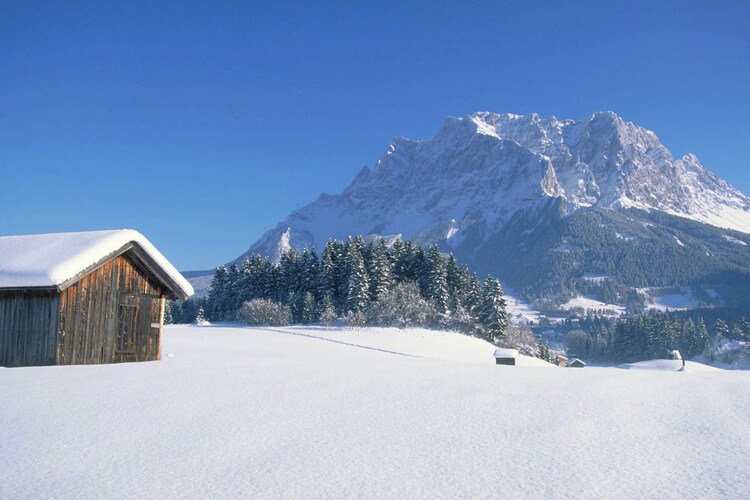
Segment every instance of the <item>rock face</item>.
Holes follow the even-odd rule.
[[[459,247],[467,234],[482,233],[488,235],[502,228],[515,212],[536,206],[551,198],[563,200],[567,214],[584,207],[612,209],[636,208],[661,212],[750,233],[750,199],[711,172],[692,153],[676,160],[652,132],[625,121],[612,112],[598,112],[581,121],[544,119],[535,114],[524,116],[483,112],[460,118],[448,118],[434,138],[423,142],[396,137],[373,171],[365,167],[344,192],[337,196],[321,195],[316,201],[293,213],[253,245],[249,251],[274,256],[283,238],[296,248],[307,245],[320,247],[329,237],[344,238],[351,234],[399,235],[431,242],[442,242],[453,248]]]
[[[627,220],[641,219],[657,228],[673,229],[686,219],[724,229],[715,233],[741,239],[750,231],[750,199],[702,165],[692,153],[675,159],[653,132],[625,121],[613,112],[598,112],[580,121],[480,112],[469,116],[447,119],[434,138],[422,142],[396,137],[372,170],[365,167],[339,196],[325,195],[290,215],[251,246],[244,256],[255,252],[276,258],[281,248],[312,246],[320,249],[327,239],[359,234],[420,240],[453,252],[481,272],[510,278],[516,287],[530,286],[507,271],[523,263],[514,256],[540,244],[549,245],[538,258],[552,255],[563,244],[575,249],[576,241],[562,241],[565,232],[554,229],[570,223],[570,217],[581,211],[627,215]],[[620,219],[604,216],[616,234]],[[508,242],[516,246],[510,253],[494,251]],[[649,235],[620,236],[638,242]],[[677,216],[659,221],[651,220],[658,214]],[[497,262],[500,254],[518,262]],[[572,273],[593,271],[579,268]],[[580,261],[578,267],[592,267]]]

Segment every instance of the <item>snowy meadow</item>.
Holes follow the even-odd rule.
[[[690,362],[682,373],[677,362],[657,361],[619,367],[558,368],[537,359],[522,357],[516,367],[494,365],[493,346],[482,340],[447,332],[374,328],[354,329],[314,327],[255,328],[223,326],[166,326],[162,361],[112,365],[0,369],[0,498],[242,497],[246,498],[371,497],[664,497],[673,498],[748,497],[750,493],[750,372],[721,370]]]

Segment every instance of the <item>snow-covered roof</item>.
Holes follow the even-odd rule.
[[[573,358],[575,359],[569,360],[568,365],[573,365],[571,364],[577,363],[581,364],[585,366],[587,364],[578,358]]]
[[[494,353],[494,358],[516,358],[518,354],[518,350],[514,349],[504,348],[497,348]]]
[[[0,289],[25,288],[55,288],[62,290],[110,259],[129,250],[134,250],[150,270],[175,295],[185,300],[194,293],[192,286],[152,244],[142,235],[135,230],[119,230],[63,233],[0,237]]]

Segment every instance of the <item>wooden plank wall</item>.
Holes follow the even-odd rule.
[[[60,297],[59,328],[57,343],[57,364],[90,364],[132,361],[145,361],[158,359],[160,351],[161,328],[151,328],[152,323],[159,323],[161,318],[155,317],[154,310],[160,313],[161,291],[156,281],[152,279],[125,254],[108,262],[62,292]],[[118,350],[118,335],[122,334],[122,315],[134,310],[137,328],[131,341],[135,348],[124,351]],[[121,312],[121,304],[129,306],[138,305]]]
[[[19,366],[35,366],[55,364],[55,354],[57,331],[58,296],[56,292],[50,291],[41,292],[35,291],[16,291],[12,292],[0,292],[0,366],[12,367]]]

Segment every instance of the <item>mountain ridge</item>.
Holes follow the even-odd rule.
[[[596,112],[582,121],[543,119],[536,114],[520,115],[480,112],[459,118],[448,117],[434,137],[422,142],[396,136],[373,169],[366,167],[360,170],[350,185],[338,195],[321,194],[313,203],[291,213],[284,221],[266,233],[247,252],[274,256],[267,240],[276,241],[291,227],[290,244],[297,247],[306,245],[320,247],[324,242],[314,234],[323,231],[310,227],[309,222],[324,213],[327,220],[340,228],[328,227],[329,237],[344,237],[349,234],[400,234],[406,238],[419,238],[426,222],[431,226],[471,223],[472,210],[463,213],[455,207],[437,206],[446,193],[456,200],[463,198],[448,186],[428,183],[427,177],[453,175],[464,181],[461,189],[479,191],[481,186],[465,182],[466,175],[484,175],[493,189],[503,188],[503,200],[496,200],[485,190],[482,203],[502,210],[485,210],[488,225],[541,197],[565,197],[569,213],[579,208],[594,206],[613,209],[635,208],[660,211],[714,225],[750,233],[750,199],[704,167],[693,153],[677,159],[660,143],[655,133],[625,121],[612,111]],[[393,220],[381,214],[408,211],[420,221]],[[368,207],[373,212],[353,218],[329,213],[334,209],[340,213],[359,213]],[[379,203],[368,202],[371,187],[379,190]],[[461,231],[461,227],[445,230],[454,238]],[[498,181],[510,175],[514,181],[502,186]],[[424,214],[437,207],[429,220],[424,222]],[[417,203],[427,193],[429,203]]]
[[[649,285],[632,267],[634,261],[654,260],[645,267],[654,271],[653,284],[716,281],[723,271],[742,274],[750,271],[750,199],[706,167],[691,153],[676,159],[653,132],[626,121],[614,112],[603,110],[578,121],[527,115],[480,112],[461,117],[448,117],[433,138],[418,141],[396,136],[373,168],[363,167],[339,195],[321,194],[316,200],[293,212],[253,244],[237,261],[255,253],[275,258],[290,248],[314,247],[320,250],[328,238],[343,239],[351,235],[410,239],[451,252],[480,273],[497,275],[530,299],[561,301],[575,292],[581,276],[606,269],[617,277],[616,283],[599,287],[623,301],[633,287]],[[598,235],[571,228],[580,226],[581,220],[603,225]],[[627,272],[618,273],[612,255],[622,260]],[[681,272],[671,261],[676,258],[690,273]],[[599,255],[586,249],[585,244],[609,255]],[[684,250],[682,239],[692,242],[694,248]],[[590,283],[578,286],[590,290]]]

